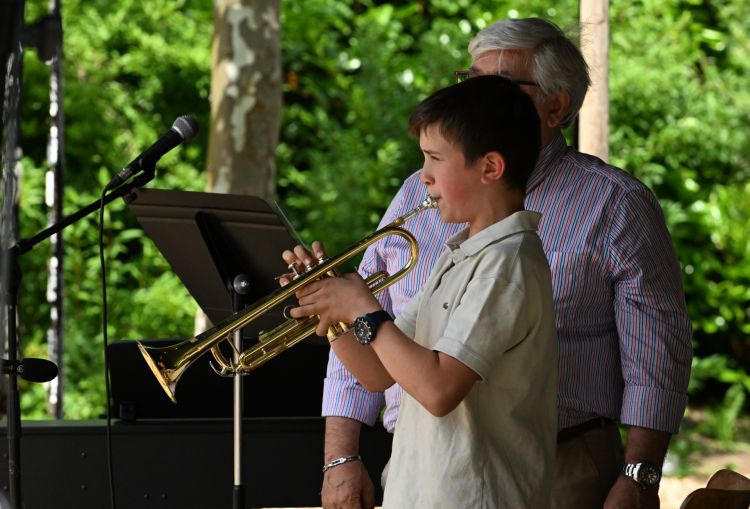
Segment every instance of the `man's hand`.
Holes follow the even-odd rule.
[[[604,505],[604,509],[659,509],[660,505],[657,487],[643,489],[633,480],[622,475],[617,480],[611,489]]]
[[[323,509],[372,509],[374,505],[374,485],[361,461],[352,461],[328,469],[324,474],[323,484],[321,492],[322,500]],[[358,447],[361,423],[353,419],[334,416],[326,417],[324,460],[327,463],[339,457],[358,454]]]
[[[322,508],[327,509],[373,509],[375,504],[374,497],[374,486],[364,465],[359,461],[354,461],[331,468],[325,472],[321,494],[322,500]]]
[[[625,462],[636,463],[647,461],[658,465],[662,464],[671,437],[670,433],[629,425],[627,435],[625,451]],[[611,489],[605,502],[604,509],[659,509],[658,487],[643,489],[633,480],[621,474]]]

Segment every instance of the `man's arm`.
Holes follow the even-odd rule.
[[[612,263],[622,268],[615,285],[615,307],[625,385],[620,421],[628,427],[624,461],[630,463],[649,462],[661,466],[672,434],[678,431],[686,404],[692,354],[690,321],[686,308],[679,264],[658,202],[649,191],[628,193],[615,210],[612,232]],[[609,494],[605,509],[631,507],[654,509],[659,507],[658,488],[644,490],[632,480],[621,474]]]
[[[374,485],[361,461],[352,461],[328,469],[324,474],[321,496],[323,507],[327,509],[370,509],[374,507]],[[358,455],[361,423],[353,419],[332,416],[326,418],[324,460],[326,464],[338,458]]]
[[[628,427],[625,451],[625,463],[632,463],[648,462],[661,466],[665,457],[671,436],[670,433],[634,426]],[[653,509],[659,509],[658,487],[643,489],[633,480],[621,474],[611,489],[603,509],[628,509],[632,508]]]
[[[620,342],[619,346],[624,384],[620,419],[623,424],[672,433],[677,433],[686,407],[692,357],[692,335],[690,318],[687,312],[679,263],[660,207],[653,194],[645,188],[638,190],[631,190],[614,206],[609,235],[611,273],[614,279],[614,311]]]

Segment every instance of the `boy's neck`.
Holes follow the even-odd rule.
[[[522,193],[514,193],[510,194],[506,194],[500,199],[490,201],[478,216],[469,220],[469,229],[468,236],[469,238],[486,228],[508,217],[517,212],[525,210],[524,203],[524,199]]]

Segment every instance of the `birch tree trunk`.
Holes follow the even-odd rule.
[[[592,82],[592,86],[582,106],[579,117],[579,151],[594,155],[606,161],[609,157],[609,106],[608,83],[609,27],[609,0],[580,0],[580,19],[582,34],[582,40],[581,49],[590,68]]]
[[[281,116],[281,70],[279,14],[280,0],[214,0],[214,34],[212,48],[211,121],[208,143],[207,168],[207,190],[221,193],[248,194],[268,198],[273,197],[275,186],[275,155]]]

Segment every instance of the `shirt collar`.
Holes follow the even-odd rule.
[[[538,161],[529,179],[527,186],[527,194],[533,190],[537,186],[548,176],[555,163],[568,148],[562,133],[559,130],[553,137],[548,144],[541,149]]]
[[[467,238],[469,229],[467,228],[450,238],[446,244],[451,251],[450,257],[454,264],[476,254],[489,245],[503,239],[522,232],[536,232],[541,214],[537,212],[523,210],[515,213],[485,228],[470,238]]]

